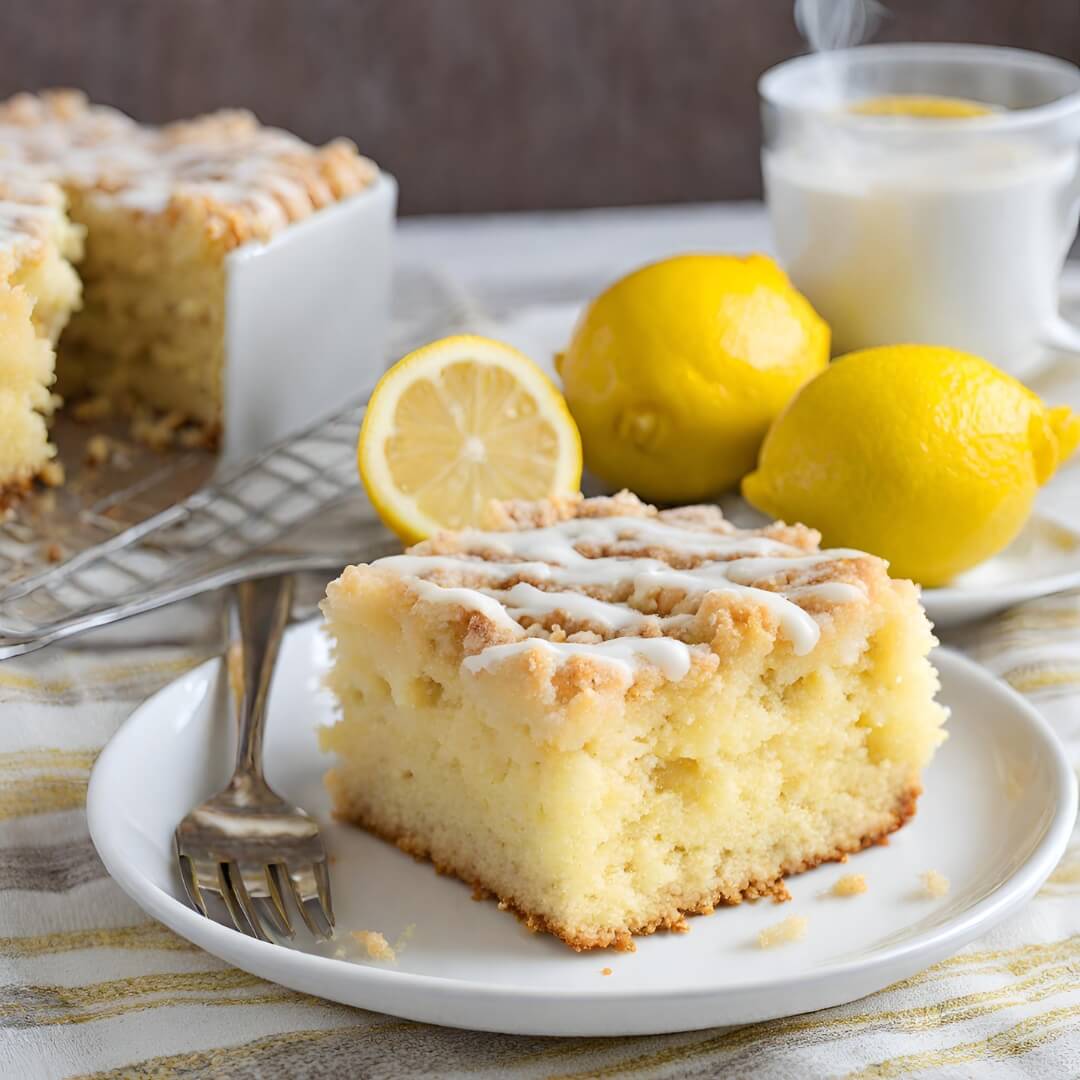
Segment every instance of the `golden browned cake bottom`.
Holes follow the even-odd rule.
[[[482,877],[433,854],[425,841],[404,831],[381,826],[357,804],[333,770],[327,774],[326,783],[333,799],[335,819],[362,828],[418,860],[430,862],[437,874],[456,878],[472,888],[474,900],[496,899],[500,910],[512,912],[532,932],[546,932],[558,937],[577,952],[606,947],[629,952],[636,951],[633,936],[646,936],[663,929],[681,933],[688,931],[687,915],[711,915],[719,906],[735,906],[746,900],[756,900],[768,897],[779,903],[791,899],[784,880],[829,862],[846,862],[849,856],[872,846],[888,844],[890,836],[914,818],[922,786],[916,783],[902,794],[888,823],[852,842],[839,845],[831,852],[783,865],[778,876],[765,880],[749,880],[739,887],[715,890],[705,895],[681,897],[673,901],[668,911],[646,923],[605,930],[600,934],[570,933],[541,914],[530,911],[511,895],[505,895]]]

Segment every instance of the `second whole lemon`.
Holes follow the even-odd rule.
[[[675,257],[646,266],[617,281],[588,305],[559,364],[567,401],[581,432],[586,466],[609,485],[630,488],[653,502],[684,502],[711,497],[734,486],[754,465],[759,447],[769,425],[800,386],[829,363],[829,329],[772,259],[759,255],[694,254]]]
[[[1004,548],[1016,536],[1029,515],[1037,491],[1080,442],[1080,420],[1065,407],[1049,408],[1021,383],[978,357],[941,346],[901,345],[862,350],[842,357],[802,390],[772,427],[763,445],[757,470],[744,478],[743,494],[755,507],[773,516],[818,527],[827,545],[864,549],[888,559],[893,576],[911,578],[926,586],[940,586]]]

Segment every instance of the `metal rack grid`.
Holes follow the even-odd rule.
[[[262,570],[344,565],[346,554],[275,552],[254,561],[250,558],[328,506],[356,496],[355,444],[365,402],[359,399],[332,418],[286,440],[172,506],[81,551],[66,561],[0,587],[0,659],[25,652],[57,639],[188,596]],[[13,554],[1,554],[0,570],[12,567]]]
[[[78,481],[41,497],[63,505],[35,519],[33,506],[19,506],[16,513],[0,523],[0,660],[36,649],[48,643],[265,572],[334,569],[399,548],[360,492],[355,458],[357,436],[367,398],[366,392],[333,416],[277,444],[251,460],[213,475],[215,460],[209,453],[176,453],[117,478],[113,491],[80,490]],[[483,325],[483,317],[450,281],[414,266],[396,274],[389,361],[433,338]],[[61,423],[56,433],[64,460],[77,462],[86,437]],[[344,532],[320,528],[332,508],[348,511]],[[62,547],[61,562],[49,562],[48,546]],[[64,437],[74,438],[74,446],[63,447]]]

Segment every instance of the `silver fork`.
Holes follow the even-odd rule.
[[[239,738],[235,772],[225,789],[190,812],[175,830],[175,846],[181,875],[190,903],[206,917],[212,917],[207,897],[220,899],[237,930],[264,941],[272,941],[268,927],[281,936],[292,937],[294,932],[287,902],[289,895],[311,933],[321,941],[332,935],[334,922],[326,854],[317,824],[306,812],[282,799],[266,782],[262,768],[263,733],[272,674],[291,607],[294,578],[289,574],[239,583],[232,594],[233,640],[240,639],[239,665],[229,665],[238,685]]]

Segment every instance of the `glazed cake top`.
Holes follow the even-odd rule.
[[[488,529],[439,534],[399,555],[374,561],[370,572],[395,578],[424,602],[451,606],[468,614],[464,667],[482,671],[529,650],[544,651],[558,663],[577,657],[616,668],[628,680],[643,665],[658,667],[669,680],[682,679],[697,657],[707,656],[720,619],[755,620],[802,656],[817,645],[823,622],[848,605],[866,605],[874,589],[889,580],[882,560],[855,550],[819,550],[819,534],[803,526],[775,523],[760,529],[737,529],[712,505],[659,511],[626,492],[609,498],[555,498],[541,502],[493,504]]]
[[[89,103],[80,91],[64,90],[17,95],[0,104],[0,160],[34,167],[39,174],[92,197],[148,214],[189,213],[201,218],[232,247],[253,239],[265,240],[284,227],[371,185],[379,170],[344,138],[316,148],[285,131],[260,125],[251,112],[227,110],[159,127],[141,125],[117,110]]]

